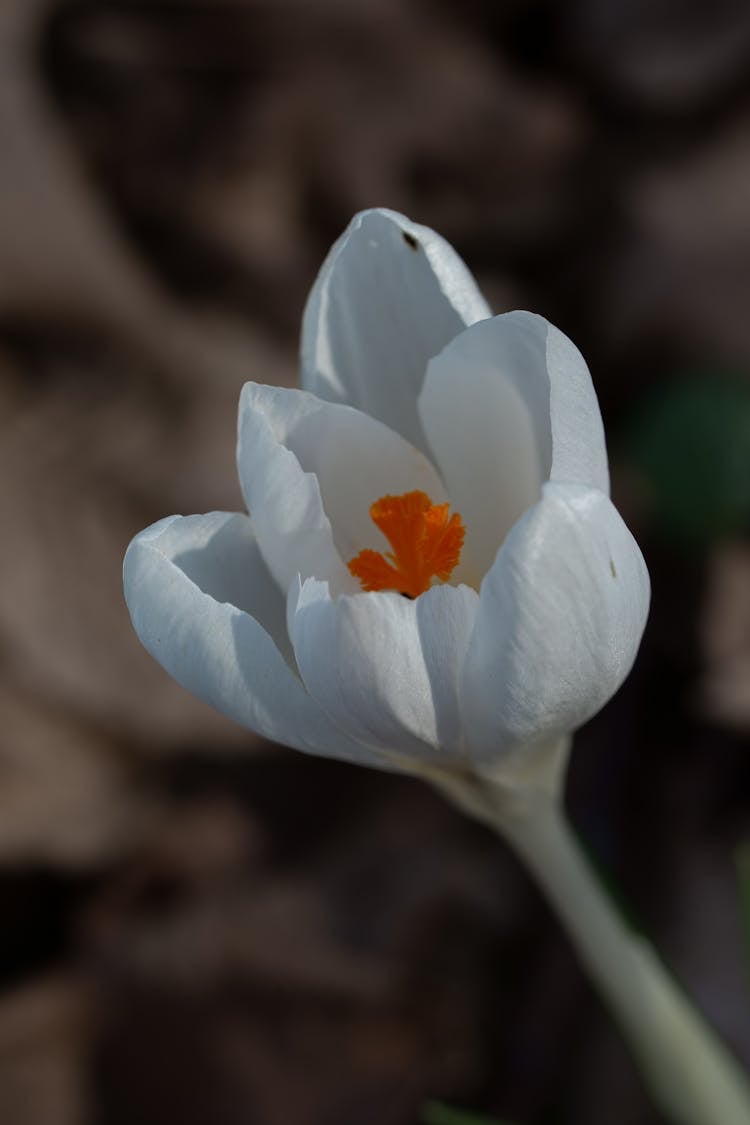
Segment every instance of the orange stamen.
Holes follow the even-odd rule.
[[[347,564],[352,575],[358,579],[365,591],[395,590],[414,599],[431,587],[433,577],[446,582],[459,561],[466,530],[459,514],[454,512],[449,518],[449,503],[434,505],[426,493],[416,490],[399,496],[385,495],[370,506],[370,516],[389,542],[393,550],[383,554],[371,549],[364,549]]]

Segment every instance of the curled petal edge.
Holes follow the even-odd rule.
[[[314,702],[270,634],[251,613],[221,599],[225,575],[216,571],[216,536],[225,536],[220,560],[226,564],[227,554],[241,549],[250,575],[247,585],[250,598],[279,597],[279,618],[283,629],[283,603],[263,563],[247,516],[228,513],[213,513],[203,516],[169,516],[139,533],[128,546],[123,569],[125,597],[134,627],[142,644],[180,685],[237,723],[269,739],[306,752],[380,766],[380,757],[336,728]],[[202,575],[201,586],[214,588],[212,594],[201,588],[188,572]]]

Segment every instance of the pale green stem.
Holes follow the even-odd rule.
[[[642,1075],[658,1107],[677,1125],[750,1125],[750,1087],[744,1072],[667,972],[649,943],[631,931],[601,888],[566,821],[554,794],[543,790],[516,792],[493,788],[442,786],[455,800],[501,833],[526,863],[563,922],[582,961],[612,1011],[642,1071]]]

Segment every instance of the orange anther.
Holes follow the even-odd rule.
[[[433,577],[446,582],[459,561],[466,530],[459,514],[448,515],[449,503],[433,505],[427,493],[417,490],[399,496],[385,495],[370,506],[370,516],[389,542],[393,550],[384,554],[371,549],[364,549],[347,564],[352,575],[358,579],[365,591],[395,590],[413,599],[430,588]]]

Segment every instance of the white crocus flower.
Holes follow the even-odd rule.
[[[598,710],[618,688],[633,664],[648,610],[649,579],[640,551],[609,499],[607,457],[598,405],[585,362],[569,340],[541,317],[520,311],[493,318],[465,266],[444,239],[392,212],[378,209],[357,215],[324,264],[306,307],[302,342],[302,391],[247,383],[240,400],[238,468],[249,515],[222,513],[165,519],[136,536],[125,555],[125,592],[135,629],[147,649],[185,687],[252,731],[305,751],[426,775],[455,802],[502,833],[524,860],[556,908],[590,973],[611,1006],[659,1106],[676,1125],[747,1125],[750,1099],[745,1078],[640,936],[631,935],[598,889],[563,816],[560,785],[570,733]]]
[[[649,580],[640,551],[609,499],[606,450],[598,405],[584,358],[567,338],[540,316],[518,311],[493,318],[465,265],[442,237],[388,210],[359,213],[331,251],[312,290],[303,320],[301,391],[247,383],[239,405],[238,469],[249,515],[220,513],[163,519],[134,538],[125,560],[125,593],[135,629],[149,652],[185,687],[252,731],[299,749],[392,769],[503,775],[541,747],[564,746],[568,734],[600,709],[630,672],[649,608]]]

